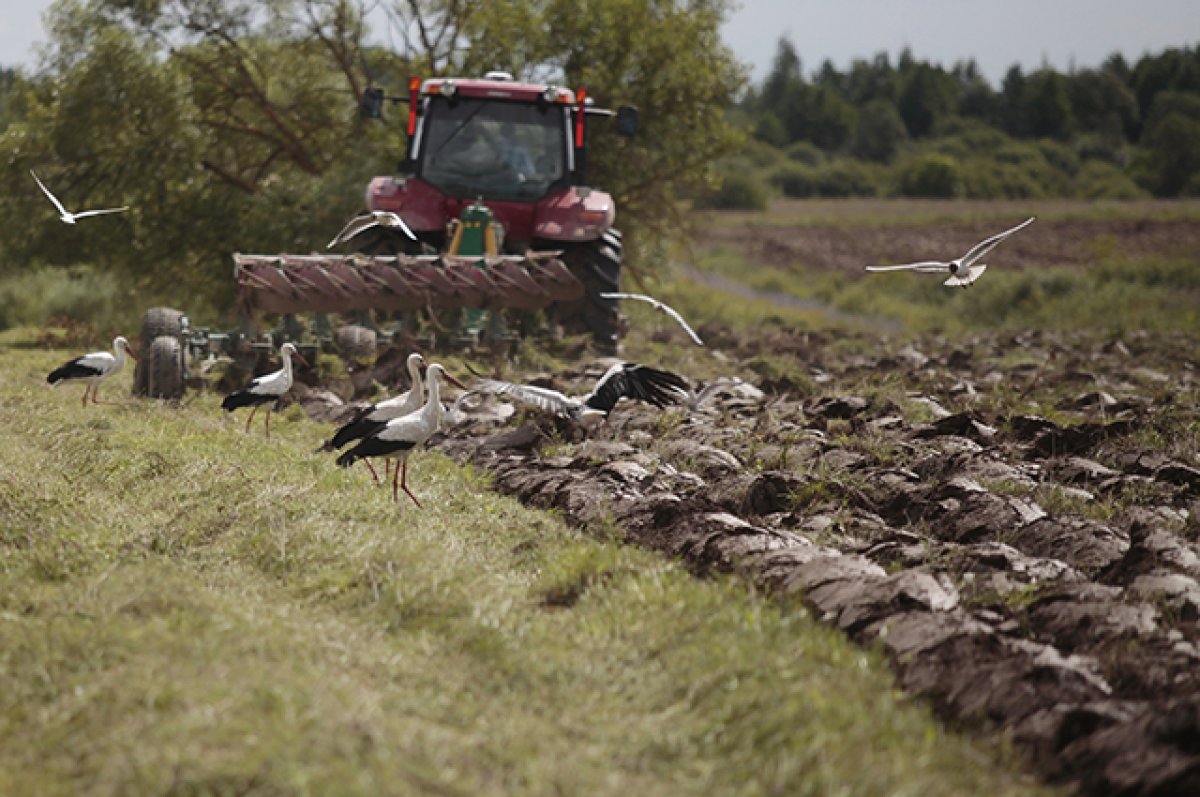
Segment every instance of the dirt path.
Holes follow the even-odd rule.
[[[857,347],[811,334],[745,342],[729,354],[732,368],[763,350],[795,359],[795,386],[777,385],[773,396],[737,379],[707,385],[696,408],[665,414],[624,403],[593,436],[539,418],[515,427],[482,420],[458,426],[440,447],[493,473],[498,488],[532,505],[557,509],[582,527],[615,524],[630,540],[687,560],[699,571],[739,571],[769,589],[800,594],[819,615],[865,645],[883,645],[906,689],[931,701],[947,720],[1012,738],[1049,781],[1077,783],[1086,794],[1200,795],[1200,428],[1200,377],[1196,341],[1092,340],[1033,334],[1024,337],[982,336],[965,342],[930,339],[882,352],[875,337]],[[555,387],[581,390],[606,364],[597,361]]]

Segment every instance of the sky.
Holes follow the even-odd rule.
[[[917,59],[949,65],[974,56],[984,75],[996,86],[1013,63],[1030,72],[1045,63],[1060,71],[1097,66],[1109,55],[1119,51],[1131,62],[1146,53],[1156,53],[1170,46],[1200,46],[1200,0],[1010,0],[985,2],[971,0],[734,0],[736,6],[723,28],[725,42],[751,70],[752,79],[759,82],[768,71],[780,36],[787,36],[795,46],[807,74],[813,73],[826,58],[842,70],[855,58],[869,58],[886,51],[893,60],[906,45]],[[0,0],[0,65],[33,67],[36,63],[35,43],[46,41],[40,16],[51,0]]]

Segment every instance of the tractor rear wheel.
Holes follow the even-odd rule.
[[[618,351],[619,333],[619,308],[617,300],[602,298],[601,293],[619,291],[622,256],[621,233],[611,228],[594,241],[565,245],[562,258],[572,273],[584,285],[585,293],[582,299],[557,305],[557,316],[566,331],[589,332],[598,348],[605,354],[615,355]]]
[[[161,398],[175,400],[182,398],[184,391],[184,380],[182,347],[178,336],[160,335],[153,340],[145,357],[147,361],[148,381],[147,395],[153,398]]]
[[[178,340],[182,333],[182,320],[184,312],[166,307],[149,308],[144,314],[140,334],[139,349],[145,353],[149,352],[154,341],[161,336],[169,336]],[[143,396],[150,395],[151,367],[146,356],[135,366],[134,383],[134,394]]]

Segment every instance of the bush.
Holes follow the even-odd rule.
[[[797,164],[786,164],[773,172],[770,176],[770,183],[781,192],[784,196],[792,198],[806,198],[816,196],[819,191],[818,181],[814,169]]]
[[[73,322],[86,324],[103,331],[125,328],[135,322],[140,310],[130,306],[117,279],[110,274],[97,272],[86,265],[67,268],[36,268],[0,279],[0,329],[22,326],[41,326],[51,318],[68,319]]]
[[[1086,162],[1076,177],[1074,194],[1079,197],[1090,199],[1128,200],[1146,197],[1147,193],[1136,184],[1125,172],[1108,162],[1094,160]]]
[[[818,195],[825,197],[865,197],[879,195],[879,171],[864,163],[853,159],[839,159],[816,172]]]
[[[962,163],[963,195],[973,199],[994,199],[998,198],[1019,199],[1040,198],[1046,196],[1046,192],[1037,178],[1021,166],[1010,163],[999,162],[984,158],[976,158]]]
[[[818,166],[823,164],[826,159],[824,154],[820,149],[810,142],[802,140],[794,143],[786,149],[786,154],[789,159],[808,166]]]
[[[699,209],[763,211],[768,207],[768,190],[765,184],[756,174],[746,171],[734,171],[724,175],[719,188],[702,194],[696,198],[694,206]]]
[[[963,193],[963,181],[960,164],[956,158],[936,153],[927,153],[909,159],[900,165],[898,173],[897,186],[900,195],[909,197],[948,198],[959,196]]]

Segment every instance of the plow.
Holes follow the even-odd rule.
[[[588,117],[614,117],[621,136],[635,135],[637,110],[625,105],[615,111],[596,108],[585,90],[516,82],[507,73],[489,72],[484,78],[409,80],[407,96],[387,97],[381,89],[369,87],[360,99],[360,111],[367,119],[381,119],[386,101],[408,104],[406,153],[398,174],[374,177],[366,187],[366,211],[353,218],[329,246],[350,245],[355,251],[296,254],[235,253],[232,260],[241,328],[235,333],[192,328],[184,312],[154,307],[144,316],[141,338],[147,357],[135,376],[135,392],[153,397],[178,398],[187,385],[202,383],[207,364],[222,356],[248,367],[288,340],[313,353],[324,347],[356,348],[355,355],[374,354],[377,334],[391,320],[411,330],[418,318],[453,317],[448,340],[457,345],[487,337],[493,344],[511,339],[504,313],[537,313],[564,332],[588,334],[601,353],[616,354],[620,327],[616,301],[604,295],[619,290],[623,241],[613,225],[616,209],[611,195],[586,185]],[[270,334],[260,333],[269,317],[280,319]]]

